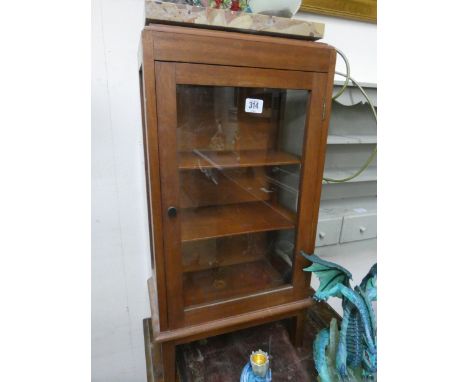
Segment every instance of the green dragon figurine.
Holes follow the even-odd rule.
[[[352,290],[350,283],[352,276],[349,271],[337,264],[322,259],[315,255],[308,255],[302,251],[302,255],[314,264],[304,269],[304,271],[315,273],[321,283],[313,298],[318,301],[325,301],[332,297],[342,298],[343,314],[340,331],[338,333],[336,320],[332,320],[330,329],[324,329],[318,333],[314,342],[313,353],[315,364],[321,382],[333,382],[343,380],[359,381],[376,379],[377,365],[376,320],[372,304],[377,298],[377,263],[372,267],[359,286],[355,286]],[[333,359],[335,363],[333,368]]]

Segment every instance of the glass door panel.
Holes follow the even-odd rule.
[[[185,307],[240,297],[291,285],[296,231],[296,213],[301,170],[301,160],[309,93],[305,90],[177,85],[177,145],[180,192],[179,193],[182,249],[183,299]]]

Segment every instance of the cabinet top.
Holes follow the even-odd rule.
[[[329,73],[334,71],[336,52],[332,46],[322,43],[311,41],[225,31],[204,29],[200,28],[159,24],[152,24],[144,28],[142,36],[142,43],[143,53],[148,54],[156,61],[196,63],[261,68],[292,70]]]
[[[236,12],[226,9],[217,9],[200,7],[194,6],[184,3],[156,0],[145,0],[145,16],[147,25],[153,22],[171,22],[202,26],[206,28],[216,28],[224,30],[239,31],[250,33],[274,35],[278,35],[291,38],[299,38],[311,40],[317,40],[323,38],[325,26],[323,23],[312,22],[281,17],[252,13],[240,12]]]

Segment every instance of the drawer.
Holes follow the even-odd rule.
[[[361,240],[375,238],[377,235],[377,217],[376,213],[368,213],[370,214],[352,215],[343,217],[343,225],[342,227],[340,243],[343,243]]]
[[[342,223],[343,218],[341,217],[320,218],[317,226],[316,243],[316,247],[336,244],[339,242],[340,234]]]

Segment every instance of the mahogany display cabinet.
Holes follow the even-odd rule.
[[[148,281],[152,313],[152,322],[160,382],[176,381],[175,351],[176,345],[280,319],[290,319],[292,342],[297,343],[301,337],[305,313],[311,304],[310,274],[302,271],[308,264],[299,251],[313,252],[319,208],[336,54],[332,47],[316,42],[242,33],[155,24],[144,28],[140,48],[140,76],[153,277]],[[246,360],[250,351],[257,349],[246,349]]]

